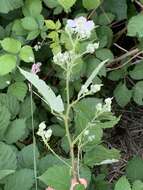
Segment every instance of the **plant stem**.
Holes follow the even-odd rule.
[[[67,104],[66,115],[65,113],[64,120],[65,126],[67,138],[69,143],[70,149],[71,162],[72,166],[72,172],[73,178],[77,179],[75,178],[77,178],[76,175],[75,160],[74,153],[74,148],[71,137],[69,129],[69,116],[71,107],[70,102],[69,86],[70,76],[70,68],[67,68],[66,83],[66,90]]]

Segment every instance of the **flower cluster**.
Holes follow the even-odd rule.
[[[86,85],[83,85],[81,88],[81,93],[83,96],[96,93],[102,89],[100,88],[104,85],[100,84],[91,84],[90,89],[88,89]]]
[[[34,63],[32,66],[31,72],[34,74],[38,74],[36,73],[40,72],[40,68],[42,64],[43,63],[37,62],[39,63]]]
[[[86,48],[86,52],[88,53],[92,53],[91,54],[95,52],[95,50],[99,48],[99,43],[89,43]]]
[[[86,39],[90,38],[92,30],[95,28],[95,25],[93,21],[88,21],[85,17],[81,16],[81,17],[76,18],[73,20],[71,19],[67,20],[66,30],[70,31],[71,34],[77,34],[80,39]]]
[[[74,59],[75,55],[73,51],[66,51],[63,53],[59,52],[58,54],[54,55],[53,60],[55,64],[63,66],[66,64],[71,63],[72,60]]]
[[[41,49],[42,45],[42,44],[43,43],[39,42],[32,48],[36,49],[34,50],[37,51]]]
[[[46,125],[45,122],[41,122],[43,123],[40,123],[38,133],[37,131],[37,135],[41,136],[41,137],[46,139],[46,141],[50,141],[49,140],[52,135],[52,130],[49,128],[48,130],[44,130],[46,129]]]
[[[96,110],[101,113],[102,111],[102,113],[105,112],[111,112],[111,110],[112,98],[107,98],[106,100],[105,98],[105,103],[103,106],[102,103],[98,103],[96,106]]]

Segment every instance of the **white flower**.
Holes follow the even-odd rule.
[[[104,86],[102,84],[98,84],[94,85],[92,84],[90,88],[91,93],[95,93],[101,90],[101,86]]]
[[[89,92],[88,88],[84,85],[83,84],[81,88],[82,94],[85,94]]]
[[[46,139],[46,141],[50,141],[49,140],[52,134],[52,130],[50,127],[48,130],[44,130],[46,129],[46,125],[44,121],[43,122],[39,124],[39,129],[37,133],[37,135],[41,136],[41,137]]]
[[[101,112],[103,108],[101,103],[98,103],[96,106],[96,110],[99,112]]]
[[[87,45],[86,51],[87,53],[91,53],[91,54],[95,52],[96,48],[97,50],[99,46],[99,43],[91,43]]]
[[[39,46],[36,44],[34,47],[35,51],[38,51],[39,50]]]
[[[58,54],[54,55],[53,60],[55,64],[59,65],[63,65],[69,63],[75,58],[75,54],[71,51],[66,51],[63,53],[59,52]]]
[[[105,100],[105,106],[104,104],[103,108],[105,112],[110,112],[111,111],[111,107],[112,101],[113,98],[108,98],[106,99]]]
[[[7,83],[9,86],[10,82],[11,81],[6,81],[6,85]]]
[[[89,134],[89,130],[85,130],[84,135],[84,136],[88,136]]]
[[[52,129],[51,128],[46,131],[45,132],[45,137],[48,141],[52,135]]]
[[[88,21],[85,17],[81,16],[81,17],[76,18],[73,20],[70,19],[68,20],[67,21],[66,29],[70,31],[72,33],[73,33],[77,34],[80,38],[81,39],[86,39],[90,37],[91,35],[92,30],[95,28],[95,25],[93,21]]]

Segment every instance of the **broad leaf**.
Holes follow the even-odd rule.
[[[91,166],[103,164],[111,163],[115,161],[116,162],[120,157],[119,151],[113,148],[112,149],[108,149],[101,145],[99,145],[95,146],[92,150],[86,152],[84,158],[84,163],[88,165],[89,166]]]
[[[19,190],[19,187],[22,190],[30,190],[32,187],[34,183],[34,171],[29,169],[22,169],[17,171],[12,175],[10,175],[7,179],[7,181],[5,185],[5,190],[11,190],[12,187],[12,190]]]
[[[15,143],[19,140],[24,136],[26,131],[26,127],[25,120],[23,119],[17,119],[13,121],[6,131],[5,136],[5,141],[9,144]]]
[[[0,170],[0,180],[11,174],[15,172],[15,170]]]
[[[141,13],[133,17],[129,20],[128,26],[127,30],[128,28],[128,34],[127,32],[128,36],[135,36],[141,38],[143,37],[143,21],[142,23],[143,18],[143,14]]]
[[[133,79],[138,80],[139,80],[143,79],[143,62],[140,62],[140,63],[136,65],[134,69],[131,71],[130,70],[130,75]]]
[[[16,63],[17,59],[15,55],[5,54],[3,55],[1,55],[0,58],[0,75],[5,75],[9,73],[10,72],[12,72],[12,69],[13,71],[16,66]]]
[[[27,46],[24,46],[21,50],[19,55],[21,60],[23,60],[25,62],[29,63],[30,62],[34,62],[34,54],[32,49],[31,46],[25,45]]]
[[[56,165],[52,167],[47,170],[43,175],[38,178],[46,184],[46,185],[50,186],[56,190],[66,190],[70,188],[70,184],[71,180],[69,168],[68,168],[65,166],[58,166]]]
[[[143,190],[143,182],[139,180],[136,180],[133,184],[132,190]]]
[[[15,170],[17,167],[17,160],[16,155],[11,146],[8,145],[2,142],[0,142],[0,170]]]
[[[4,50],[11,53],[15,53],[15,54],[19,52],[21,48],[21,42],[12,38],[5,38],[5,39],[1,41],[1,45]]]
[[[0,12],[3,13],[7,13],[15,9],[19,8],[23,6],[23,0],[0,0]]]
[[[140,105],[143,105],[143,81],[141,81],[137,83],[136,84],[133,89],[133,98],[136,103]]]
[[[64,107],[63,102],[60,95],[58,96],[56,96],[52,89],[42,80],[36,75],[28,72],[21,69],[20,70],[20,71],[25,77],[30,82],[36,87],[39,92],[44,98],[46,102],[47,102],[51,109],[57,112],[61,112],[60,113],[64,111]]]
[[[101,3],[101,0],[82,0],[83,4],[83,6],[87,9],[97,9]]]
[[[113,190],[131,190],[131,186],[130,186],[129,182],[125,176],[122,176],[117,182],[115,185],[115,189]]]
[[[30,31],[38,29],[38,25],[36,21],[33,17],[27,17],[29,16],[26,17],[21,20],[22,25],[25,30],[29,30]]]
[[[125,84],[120,83],[116,88],[114,91],[114,95],[116,100],[118,104],[122,107],[126,106],[130,101],[132,95],[132,91],[127,88]]]
[[[23,82],[16,82],[14,83],[8,87],[8,93],[16,97],[18,100],[23,101],[26,95],[28,89],[27,85]]]
[[[76,0],[58,0],[59,4],[66,10],[67,10],[73,6],[75,4]]]

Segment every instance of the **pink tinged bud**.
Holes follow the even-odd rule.
[[[49,187],[45,189],[48,190],[56,190],[51,187]]]
[[[80,177],[79,182],[75,179],[72,179],[71,181],[71,185],[70,190],[74,190],[74,187],[79,184],[83,185],[86,189],[87,187],[87,180],[83,178],[81,178]]]
[[[42,64],[39,62],[37,63],[32,65],[32,67],[31,72],[34,74],[38,74],[36,73],[40,72],[40,68]]]

